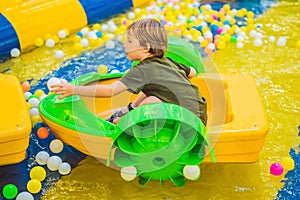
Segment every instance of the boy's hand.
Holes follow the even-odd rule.
[[[60,99],[70,96],[74,94],[74,90],[75,86],[71,84],[66,82],[62,82],[61,84],[56,84],[51,86],[51,90],[49,91],[56,93],[57,95],[59,94],[62,96],[59,96]]]

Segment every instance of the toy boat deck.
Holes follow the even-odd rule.
[[[25,98],[19,80],[14,76],[10,75],[6,75],[0,74],[0,90],[1,94],[0,107],[1,112],[0,115],[0,165],[14,164],[20,162],[24,160],[26,155],[26,150],[29,144],[29,138],[31,130],[31,122],[29,112],[27,107]]]

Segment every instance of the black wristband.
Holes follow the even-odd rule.
[[[135,108],[132,107],[132,103],[129,103],[127,107],[129,111],[133,110]]]

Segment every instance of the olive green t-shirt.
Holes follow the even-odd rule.
[[[129,91],[136,94],[141,91],[147,96],[154,96],[158,98],[163,102],[171,103],[179,105],[188,109],[197,115],[202,121],[206,126],[207,118],[207,111],[206,104],[205,100],[200,93],[197,87],[190,82],[188,78],[188,74],[190,73],[190,68],[184,65],[178,63],[168,58],[164,57],[160,58],[154,57],[149,57],[140,62],[139,64],[129,70],[120,80],[124,84],[127,86]]]

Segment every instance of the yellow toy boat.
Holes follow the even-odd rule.
[[[234,74],[202,74],[190,80],[198,87],[202,95],[206,98],[208,107],[208,122],[206,128],[199,118],[190,111],[178,105],[163,103],[149,104],[137,107],[121,118],[117,125],[104,120],[116,110],[126,105],[135,99],[137,95],[126,92],[111,98],[100,98],[77,96],[68,97],[60,100],[54,93],[43,99],[39,105],[39,112],[42,118],[58,138],[82,152],[107,162],[108,166],[111,160],[119,167],[125,170],[133,171],[140,176],[140,183],[144,184],[153,179],[161,181],[170,180],[177,186],[183,185],[186,179],[196,180],[199,176],[195,172],[200,170],[198,165],[202,162],[239,163],[248,163],[257,161],[264,142],[268,127],[263,108],[255,83],[250,75]],[[167,55],[179,62],[195,68],[198,72],[203,71],[203,67],[200,53],[191,47],[189,42],[180,39],[171,38],[171,41],[177,41],[174,49],[172,43],[169,46]],[[73,84],[82,85],[109,84],[119,79],[125,73],[107,74],[88,73],[74,80]],[[192,174],[196,174],[194,178],[189,177],[189,173],[185,174],[189,169]]]
[[[0,108],[1,112],[0,117],[0,165],[14,164],[20,162],[24,160],[26,156],[26,151],[29,144],[29,138],[31,130],[31,122],[29,113],[23,91],[20,84],[19,80],[14,76],[10,75],[6,75],[0,74],[0,91],[2,95],[1,99]]]

